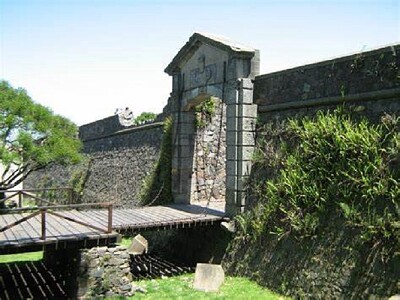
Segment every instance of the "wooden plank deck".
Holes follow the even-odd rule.
[[[41,239],[41,218],[40,214],[0,233],[0,254],[41,250],[44,246],[58,248],[69,247],[70,244],[79,242],[82,247],[88,246],[105,245],[116,241],[119,233],[130,231],[134,232],[143,230],[177,228],[205,225],[211,225],[220,222],[224,219],[224,212],[221,206],[207,208],[197,205],[188,205],[170,204],[172,205],[144,207],[128,209],[113,209],[112,233],[105,233],[90,227],[49,214],[46,217],[46,240]],[[107,229],[108,219],[108,211],[104,209],[56,211],[63,215],[99,228]],[[0,228],[8,225],[32,213],[15,213],[0,215]]]
[[[119,232],[158,229],[181,228],[186,227],[206,225],[211,225],[222,221],[225,215],[223,207],[211,207],[207,208],[196,205],[173,204],[169,205],[144,207],[128,209],[118,209],[114,210],[113,219],[113,229]],[[102,217],[101,220],[106,221]]]
[[[118,237],[118,232],[104,233],[86,226],[48,214],[46,222],[46,239],[41,239],[41,216],[38,215],[26,221],[0,233],[0,254],[11,253],[16,253],[26,251],[35,251],[42,250],[43,246],[49,247],[60,248],[68,247],[70,243],[79,243],[84,246],[89,245],[95,246],[108,244],[116,241]],[[3,227],[31,214],[29,213],[18,213],[12,214],[0,215],[0,227]],[[85,220],[81,213],[77,211],[72,211],[68,212],[59,212],[65,215],[72,214],[78,218]]]

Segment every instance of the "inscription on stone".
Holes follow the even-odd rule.
[[[190,72],[190,86],[193,87],[204,85],[215,82],[217,70],[217,67],[215,63],[213,64],[205,65],[205,57],[204,55],[200,55],[198,59],[198,60],[200,67],[192,69]]]

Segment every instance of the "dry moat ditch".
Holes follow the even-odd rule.
[[[73,299],[77,297],[77,292],[79,281],[72,277],[77,275],[72,268],[64,268],[69,272],[61,272],[43,260],[37,261],[17,262],[0,264],[0,299]],[[128,291],[133,292],[138,288],[134,284],[135,280],[160,278],[176,276],[187,273],[195,272],[193,267],[173,263],[156,255],[150,254],[143,254],[141,255],[130,255],[129,274],[128,278],[132,278],[133,282]],[[100,294],[111,296],[111,292],[106,290],[107,287],[111,289],[110,283],[99,282],[93,288]],[[113,280],[112,275],[108,280]],[[100,268],[96,268],[98,272]]]
[[[229,240],[229,235],[217,226],[210,226],[210,228],[196,228],[174,229],[156,232],[149,232],[143,233],[149,244],[148,253],[137,255],[128,254],[127,247],[128,242],[134,233],[121,245],[115,245],[107,247],[97,247],[90,249],[66,249],[45,253],[42,260],[20,262],[0,263],[0,299],[72,299],[84,296],[89,299],[95,297],[111,297],[119,295],[130,296],[141,290],[135,284],[136,280],[171,277],[187,273],[194,273],[196,263],[201,262],[220,263]]]

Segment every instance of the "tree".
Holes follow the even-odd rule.
[[[81,159],[80,148],[81,150],[81,143],[78,138],[78,129],[76,125],[64,117],[55,114],[48,108],[36,103],[32,100],[24,89],[19,88],[15,89],[8,82],[0,80],[0,163],[3,169],[0,175],[0,199],[4,198],[4,191],[12,188],[20,183],[32,172],[43,168],[53,163],[63,164],[61,165],[76,163]]]
[[[154,113],[150,112],[142,112],[140,115],[135,118],[135,124],[138,125],[144,124],[148,122],[154,121],[154,119],[158,116]]]

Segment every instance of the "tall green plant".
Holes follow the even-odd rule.
[[[216,108],[216,102],[214,98],[210,97],[204,101],[200,104],[196,106],[195,107],[195,126],[198,128],[204,128],[210,122],[212,118],[215,114]]]
[[[300,120],[291,120],[288,125],[288,130],[298,141],[297,147],[281,147],[284,153],[282,168],[275,179],[271,179],[264,182],[259,206],[263,208],[261,214],[259,208],[253,219],[263,223],[264,229],[277,233],[293,231],[303,235],[314,234],[325,221],[333,216],[345,219],[348,224],[361,229],[364,238],[368,240],[383,238],[399,240],[400,210],[399,202],[400,196],[400,156],[399,118],[385,115],[379,125],[372,125],[365,119],[356,121],[341,108],[331,112],[318,112],[315,118],[304,118]],[[253,234],[259,234],[260,230],[257,226],[253,226]]]

